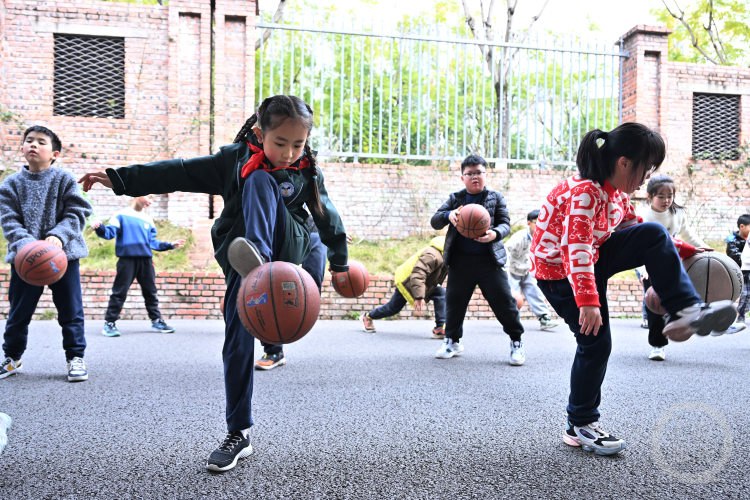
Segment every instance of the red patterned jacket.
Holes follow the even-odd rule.
[[[599,248],[609,237],[612,232],[640,222],[626,194],[616,189],[607,181],[603,185],[576,174],[560,183],[551,191],[542,205],[531,245],[532,258],[536,278],[542,280],[556,280],[568,278],[571,284],[577,306],[600,306],[594,275],[594,265],[598,259]],[[682,257],[695,253],[695,247],[678,240],[674,240]]]

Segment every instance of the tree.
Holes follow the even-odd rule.
[[[658,19],[675,30],[669,39],[670,46],[669,53],[671,60],[691,62],[706,62],[718,65],[750,65],[750,57],[747,52],[750,48],[750,7],[747,0],[699,0],[690,2],[684,9],[677,0],[661,0],[665,8],[652,11]]]
[[[496,47],[491,45],[480,45],[479,47],[490,72],[493,76],[493,83],[495,91],[497,122],[501,125],[502,133],[500,155],[504,158],[508,158],[508,137],[510,125],[509,103],[508,84],[508,68],[518,53],[518,49],[500,50],[500,57],[495,57]],[[479,1],[479,8],[483,31],[478,28],[468,0],[462,0],[467,24],[474,38],[478,40],[494,41],[494,35],[493,25],[495,1],[491,0],[485,12],[483,0]],[[527,29],[519,36],[514,35],[512,27],[518,0],[506,0],[506,9],[505,28],[502,42],[508,43],[514,41],[521,43],[525,41],[531,27],[539,19],[549,0],[545,0],[538,14],[533,16]]]

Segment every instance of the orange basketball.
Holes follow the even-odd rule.
[[[43,286],[52,284],[60,280],[67,270],[67,257],[63,250],[55,245],[43,240],[36,240],[25,245],[18,251],[15,257],[14,264],[15,270],[22,279],[29,284],[37,286]]]
[[[255,269],[243,279],[237,297],[237,313],[243,325],[256,338],[269,344],[287,344],[300,339],[311,329],[317,320],[320,309],[320,294],[315,282],[308,272],[300,267],[287,262],[277,261],[263,264]]]
[[[369,274],[364,265],[357,261],[353,260],[348,260],[349,270],[344,272],[332,272],[332,284],[337,293],[344,297],[353,298],[361,296],[365,291],[369,284]]]
[[[666,314],[668,312],[661,306],[660,299],[653,288],[654,287],[649,287],[645,294],[645,302],[648,309],[654,313],[662,315]]]
[[[482,236],[486,233],[490,226],[490,216],[488,212],[482,205],[476,204],[467,204],[461,208],[458,214],[456,228],[460,234],[467,238],[474,239]]]
[[[520,310],[522,307],[524,299],[523,295],[520,293],[514,292],[516,293],[512,293],[512,295],[516,302],[517,308]]]

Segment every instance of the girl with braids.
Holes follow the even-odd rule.
[[[185,160],[175,159],[88,173],[79,180],[85,192],[98,182],[120,195],[139,196],[179,191],[222,195],[225,207],[211,229],[216,259],[224,271],[227,288],[224,302],[225,334],[223,357],[226,400],[226,418],[228,433],[223,442],[208,458],[207,469],[221,472],[234,468],[238,459],[248,456],[252,451],[249,439],[253,385],[254,338],[241,325],[236,309],[236,299],[242,277],[264,261],[282,260],[297,264],[302,263],[310,250],[310,229],[305,223],[308,216],[305,206],[309,209],[322,241],[326,245],[330,270],[346,272],[348,259],[346,234],[338,212],[328,197],[321,172],[307,141],[313,122],[313,112],[305,102],[295,96],[278,95],[265,99],[256,113],[246,121],[232,144],[223,147],[214,155]],[[319,283],[323,276],[312,276]]]
[[[566,444],[602,455],[616,454],[625,448],[625,441],[606,432],[599,423],[601,391],[612,344],[606,293],[608,279],[618,272],[645,265],[653,285],[670,317],[663,333],[671,340],[684,341],[694,334],[707,335],[712,331],[726,330],[736,318],[736,311],[730,300],[703,305],[681,264],[680,255],[688,256],[695,252],[695,247],[672,240],[664,226],[653,222],[639,223],[627,194],[636,191],[661,164],[665,156],[665,144],[660,136],[641,124],[628,122],[609,132],[594,129],[584,136],[579,146],[576,159],[578,174],[564,180],[552,190],[542,204],[531,246],[538,285],[554,309],[575,335],[577,347],[571,372],[567,424],[562,438]]]

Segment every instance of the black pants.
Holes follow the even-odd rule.
[[[668,343],[668,339],[663,334],[663,330],[665,326],[665,322],[663,316],[657,313],[655,313],[646,307],[647,319],[649,333],[648,337],[649,343],[652,347],[665,347]],[[649,279],[644,279],[643,282],[644,292],[647,291],[651,284]]]
[[[468,306],[475,288],[478,286],[504,330],[513,341],[519,341],[524,331],[515,299],[512,296],[506,272],[499,266],[495,262],[491,255],[472,255],[462,254],[456,251],[452,254],[448,273],[446,291],[446,336],[454,341],[459,341],[463,335],[463,323]]]
[[[113,322],[118,320],[129,289],[134,280],[137,280],[141,288],[149,318],[153,321],[161,317],[158,304],[154,267],[151,257],[120,257],[117,264],[117,272],[105,316],[105,321]]]

